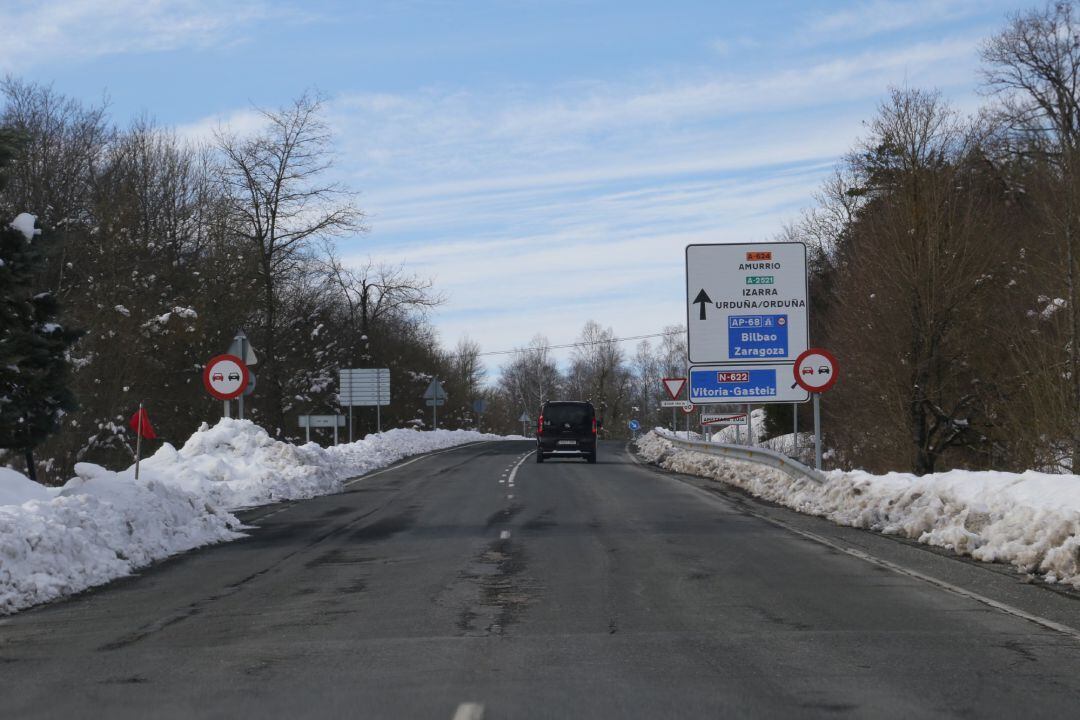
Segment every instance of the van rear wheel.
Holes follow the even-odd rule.
[[[597,456],[596,451],[594,451],[588,455],[587,458],[588,463],[593,464],[597,463]]]
[[[536,462],[538,463],[542,463],[544,459],[542,451],[538,448],[536,451]]]

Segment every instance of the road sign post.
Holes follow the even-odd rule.
[[[347,368],[339,370],[339,405],[349,406],[349,439],[353,441],[352,406],[376,407],[377,432],[381,432],[381,407],[389,405],[391,400],[390,383],[390,371],[386,368]]]
[[[248,368],[258,363],[258,359],[243,329],[238,329],[227,351],[227,354],[240,358]],[[241,393],[237,398],[238,402],[238,415],[239,419],[244,419],[245,409],[245,404],[244,397],[252,393],[245,388],[245,392]]]
[[[807,348],[796,360],[794,368],[796,383],[813,394],[815,437],[815,468],[820,471],[822,464],[822,443],[820,417],[820,395],[830,389],[837,381],[838,367],[834,356],[826,350],[819,348]]]
[[[526,410],[521,415],[517,420],[522,423],[523,427],[523,431],[522,435],[525,437],[528,437],[527,429],[527,425],[532,421]]]
[[[433,429],[437,429],[437,406],[444,405],[448,396],[440,382],[437,378],[433,378],[423,395],[423,397],[432,408],[433,416]]]
[[[685,377],[671,377],[662,379],[662,385],[672,401],[677,401],[687,381]],[[677,415],[674,404],[672,407],[672,432],[677,432]],[[661,406],[667,406],[666,402]]]
[[[806,249],[802,243],[755,243],[692,245],[686,247],[687,315],[690,401],[700,404],[752,400],[756,403],[805,402],[810,398],[802,389],[792,393],[793,378],[789,380],[794,359],[809,346],[807,307]],[[723,372],[737,373],[725,379],[709,381]]]
[[[313,415],[307,414],[301,415],[298,419],[299,427],[305,428],[306,434],[306,441],[310,443],[310,432],[312,428],[332,428],[334,432],[334,445],[338,444],[338,429],[346,426],[346,417],[340,414],[330,415]]]
[[[234,398],[240,397],[249,384],[249,372],[247,367],[240,357],[229,354],[224,354],[212,358],[205,367],[203,373],[204,388],[214,397],[224,401],[223,417],[230,417],[229,401]]]

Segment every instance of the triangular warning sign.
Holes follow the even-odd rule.
[[[670,396],[672,400],[677,400],[683,389],[686,382],[686,378],[664,378],[662,381],[664,387]]]

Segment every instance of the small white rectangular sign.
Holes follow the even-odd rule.
[[[746,424],[747,417],[746,413],[738,413],[716,414],[702,413],[701,418],[701,425],[717,426],[742,425]]]
[[[688,401],[684,400],[664,400],[660,402],[660,407],[682,407],[686,405]]]
[[[346,417],[342,415],[301,415],[299,418],[299,427],[309,427],[313,428],[326,427],[335,427],[333,426],[344,427],[346,424]]]

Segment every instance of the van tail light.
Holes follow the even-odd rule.
[[[537,429],[537,436],[540,436],[542,434],[543,424],[543,417],[541,414],[539,417]]]
[[[595,435],[597,434],[597,421],[595,417],[592,420],[592,434]]]

